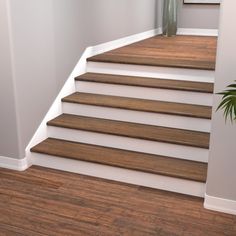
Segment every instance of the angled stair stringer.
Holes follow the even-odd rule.
[[[87,47],[80,58],[61,90],[49,109],[27,146],[25,150],[26,159],[28,163],[28,168],[33,164],[33,160],[31,156],[32,154],[30,150],[31,148],[48,137],[47,130],[47,122],[52,119],[61,114],[62,114],[61,98],[67,96],[76,91],[76,88],[74,78],[81,75],[87,71],[87,59],[92,56],[93,56],[130,44],[156,35],[160,35],[162,32],[162,28],[158,28],[151,30],[140,33],[122,38],[112,41],[94,46]]]
[[[191,195],[200,197],[204,197],[208,158],[209,138],[211,126],[211,110],[214,76],[214,71],[208,70],[136,65],[131,65],[86,61],[88,57],[102,52],[101,48],[89,48],[66,83],[67,89],[62,90],[27,149],[33,164],[107,179]],[[111,51],[111,44],[106,48]]]

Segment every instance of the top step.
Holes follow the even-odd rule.
[[[160,79],[156,78],[138,77],[134,76],[114,75],[110,74],[92,73],[86,73],[75,78],[76,81],[82,81],[111,84],[123,85],[134,86],[142,87],[155,88],[178,90],[196,92],[209,93],[213,93],[214,85],[213,83],[202,82],[184,81],[180,80]]]
[[[191,69],[211,70],[215,70],[216,53],[217,37],[187,36],[166,37],[160,36],[156,36],[130,45],[119,48],[105,53],[88,58],[88,61],[95,62],[118,63],[125,64],[129,64],[151,66],[173,67]]]

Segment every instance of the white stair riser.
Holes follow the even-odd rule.
[[[36,165],[56,169],[86,175],[117,181],[142,186],[165,190],[200,197],[204,197],[205,191],[205,184],[203,183],[181,179],[158,175],[131,170],[115,167],[92,163],[70,159],[63,158],[59,157],[33,153],[32,156],[33,164]]]
[[[211,125],[211,121],[208,119],[204,119],[172,115],[162,114],[158,113],[144,112],[129,110],[114,108],[104,107],[70,103],[63,102],[62,107],[63,113],[71,114],[76,115],[86,116],[98,118],[102,118],[120,121],[125,121],[135,123],[139,123],[143,124],[160,126],[167,127],[183,129],[198,131],[206,132],[210,132]]]
[[[76,89],[78,92],[89,93],[117,96],[134,98],[138,98],[152,100],[156,100],[172,102],[192,104],[212,106],[213,100],[213,95],[208,93],[192,92],[183,91],[177,90],[159,89],[155,88],[149,88],[133,86],[120,85],[116,85],[103,83],[88,82],[76,81]]]
[[[62,128],[52,126],[48,126],[48,136],[54,138],[84,143],[99,145],[107,147],[111,147],[121,149],[134,151],[153,154],[167,156],[182,159],[198,161],[208,163],[208,150],[206,149],[180,145],[158,142],[140,139],[137,139],[119,136],[92,132],[85,131],[72,129]]]
[[[182,68],[165,67],[149,66],[136,65],[132,65],[113,63],[91,62],[87,62],[87,72],[99,73],[112,74],[135,76],[155,78],[163,78],[177,80],[193,81],[202,82],[214,82],[215,78],[215,71],[207,70],[188,69]]]

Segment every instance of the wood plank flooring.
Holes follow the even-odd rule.
[[[162,66],[195,69],[215,70],[216,51],[217,39],[216,37],[197,36],[178,36],[169,38],[161,36],[156,36],[151,38],[126,46],[89,58],[88,61],[97,62],[117,63],[126,64],[131,64],[153,66]]]
[[[112,166],[140,171],[159,175],[163,175],[171,177],[179,178],[202,182],[206,183],[207,168],[207,164],[205,163],[191,161],[149,154],[131,151],[124,150],[93,145],[50,138],[49,138],[32,148],[31,152],[41,153],[41,154],[57,156],[72,159],[90,162]]]
[[[33,167],[24,172],[19,172],[0,169],[0,236],[7,236],[76,236],[192,236],[232,236],[236,235],[236,217],[231,215],[219,213],[207,210],[203,208],[203,199],[131,185],[123,184],[115,182],[69,173],[37,167]]]
[[[209,148],[209,140],[210,136],[209,133],[203,132],[186,130],[180,129],[149,125],[140,124],[128,122],[108,120],[109,119],[104,119],[73,115],[69,114],[63,114],[46,123],[50,126],[72,129],[87,131],[116,135],[133,138],[142,139],[153,141],[165,142],[170,143],[183,145],[204,148]]]

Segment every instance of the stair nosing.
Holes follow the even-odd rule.
[[[134,98],[117,96],[98,94],[86,93],[76,92],[74,93],[61,99],[61,101],[67,103],[80,104],[93,106],[102,107],[106,107],[120,109],[136,111],[145,112],[155,113],[180,116],[188,117],[193,118],[197,118],[202,119],[211,120],[211,114],[208,116],[193,114],[188,114],[183,112],[171,111],[168,110],[164,111],[158,110],[160,111],[154,111],[150,109],[136,108],[126,107],[116,104],[117,105],[101,104],[97,104],[90,102],[81,101],[71,100],[68,98],[74,95],[79,95],[79,94],[83,95],[88,94],[86,95],[91,95],[107,97],[113,98],[114,97],[119,99],[136,100],[144,101],[149,102],[153,102],[165,104],[170,104],[181,105],[205,107],[210,109],[212,107],[210,106],[192,104],[180,103],[166,101],[154,100],[150,100],[138,98]]]
[[[165,140],[160,138],[140,137],[133,135],[123,134],[125,133],[119,134],[114,132],[101,130],[95,130],[91,128],[77,127],[75,125],[71,126],[64,124],[59,124],[55,123],[55,120],[62,116],[66,116],[75,117],[83,119],[83,118],[93,120],[97,120],[97,122],[101,121],[107,121],[111,122],[116,123],[116,124],[121,123],[129,125],[134,125],[146,127],[153,127],[168,130],[185,131],[194,133],[203,134],[209,135],[209,132],[195,131],[190,131],[185,129],[175,128],[171,128],[167,127],[150,125],[144,124],[135,123],[122,121],[115,121],[110,119],[98,118],[91,117],[85,116],[81,116],[69,114],[62,114],[54,119],[47,122],[47,125],[50,126],[74,130],[78,130],[96,133],[118,136],[137,139],[163,143],[167,143],[192,147],[207,149],[209,149],[209,143],[206,145],[194,144],[186,143],[186,141],[175,141]]]
[[[182,159],[165,156],[145,153],[133,151],[117,148],[108,147],[86,143],[70,141],[66,140],[58,139],[49,137],[49,138],[38,144],[30,149],[31,152],[47,155],[52,156],[57,156],[62,158],[66,158],[74,160],[82,161],[91,163],[95,163],[97,164],[110,166],[119,168],[132,170],[147,173],[175,178],[183,179],[193,181],[204,183],[206,182],[206,178],[186,177],[182,176],[184,175],[172,174],[170,173],[168,174],[163,171],[157,170],[159,171],[145,170],[140,168],[134,167],[127,167],[123,166],[120,164],[104,163],[98,160],[85,160],[85,158],[79,157],[72,157],[66,154],[62,154],[58,155],[54,154],[46,153],[48,152],[44,151],[37,150],[37,146],[49,139],[51,140],[62,141],[68,143],[82,145],[89,147],[99,147],[99,148],[108,150],[113,151],[121,151],[125,153],[131,153],[141,155],[145,155],[146,157],[159,158],[165,158],[171,160],[183,162],[186,162],[205,165],[207,166],[207,163],[198,162],[196,161],[186,160],[182,160]]]
[[[93,57],[87,58],[87,62],[102,63],[116,64],[127,65],[133,65],[144,66],[157,67],[161,67],[187,69],[201,70],[210,71],[215,71],[215,65],[208,66],[203,66],[185,65],[177,65],[171,64],[167,65],[163,63],[152,63],[130,62],[126,62],[119,60],[113,60],[115,61],[108,59],[102,59],[94,58],[98,55],[94,56]],[[103,54],[98,54],[101,55]]]
[[[112,81],[100,81],[93,78],[89,78],[86,76],[95,76],[99,75],[117,77],[119,76],[125,78],[125,77],[129,78],[131,77],[134,79],[143,79],[160,81],[161,80],[170,82],[175,82],[179,81],[182,82],[200,83],[213,84],[215,83],[208,82],[204,82],[180,80],[174,80],[162,78],[141,77],[137,76],[118,75],[112,74],[96,73],[88,72],[79,76],[75,77],[75,81],[90,82],[99,83],[110,84],[128,86],[132,86],[149,88],[160,89],[175,90],[179,91],[192,92],[200,93],[213,94],[214,90],[213,88],[210,92],[210,90],[203,90],[195,88],[186,88],[165,86],[155,85],[156,86],[151,85],[147,85],[135,83],[116,82]]]

